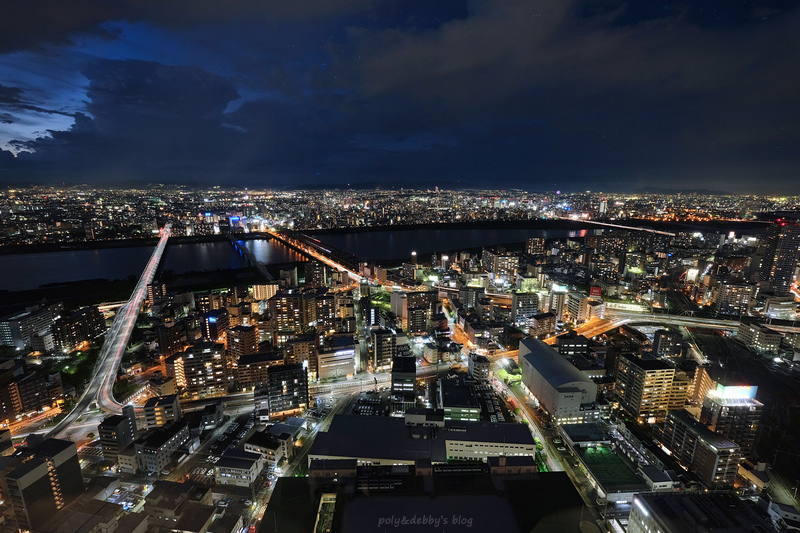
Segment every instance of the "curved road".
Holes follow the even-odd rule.
[[[168,223],[162,230],[160,239],[129,300],[119,309],[107,334],[92,376],[88,385],[71,412],[44,437],[48,438],[55,437],[76,421],[90,406],[96,400],[101,410],[115,414],[121,413],[123,406],[113,398],[113,387],[122,358],[134,327],[142,304],[147,294],[147,285],[151,283],[170,235],[170,227]]]

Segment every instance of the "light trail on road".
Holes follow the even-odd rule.
[[[147,287],[152,281],[166,246],[170,233],[170,225],[166,224],[162,231],[160,239],[129,300],[119,310],[107,334],[89,383],[73,409],[64,419],[46,434],[46,438],[55,437],[71,425],[96,401],[100,409],[108,413],[120,414],[123,406],[113,398],[113,387],[124,352],[138,317],[139,311],[147,294]]]

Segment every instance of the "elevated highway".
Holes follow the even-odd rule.
[[[122,358],[134,327],[142,304],[147,295],[147,285],[151,283],[166,246],[170,233],[170,227],[168,223],[162,230],[160,239],[137,284],[129,300],[120,307],[112,324],[107,333],[90,381],[72,411],[46,435],[47,438],[54,437],[76,422],[79,417],[86,412],[95,401],[100,409],[106,413],[120,414],[123,406],[114,399],[113,387]]]

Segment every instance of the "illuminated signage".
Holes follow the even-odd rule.
[[[730,399],[754,399],[757,391],[757,386],[726,386],[718,384],[716,388],[715,395],[721,398]]]

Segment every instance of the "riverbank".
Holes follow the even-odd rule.
[[[8,255],[30,253],[62,252],[67,251],[104,249],[155,246],[159,238],[142,238],[140,239],[122,239],[102,241],[93,241],[54,243],[48,243],[0,246],[0,255]],[[227,242],[229,238],[225,235],[204,235],[202,236],[171,236],[167,246],[182,244],[210,243],[219,242]],[[268,233],[249,233],[236,235],[239,240],[272,239]]]

